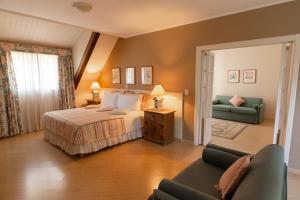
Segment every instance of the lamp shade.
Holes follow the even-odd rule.
[[[90,89],[93,90],[99,90],[100,88],[100,86],[98,82],[92,82]]]
[[[165,91],[163,87],[161,86],[163,85],[155,85],[151,93],[152,96],[161,96],[165,94]]]

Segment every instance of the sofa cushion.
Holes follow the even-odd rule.
[[[285,192],[286,186],[284,185],[285,179],[286,168],[284,162],[284,153],[283,148],[277,145],[268,145],[261,150],[255,155],[251,161],[249,169],[246,175],[233,195],[232,200],[241,200],[239,199],[248,200],[281,200],[286,199]]]
[[[257,110],[253,109],[255,108],[240,107],[232,107],[231,110],[232,113],[236,113],[250,115],[255,115],[257,114]]]
[[[221,111],[226,112],[230,112],[230,108],[231,110],[232,106],[228,105],[216,104],[218,105],[214,105],[212,106],[213,110]]]
[[[229,101],[233,106],[238,107],[243,103],[245,102],[242,98],[237,95],[236,95],[232,97]]]
[[[236,189],[245,175],[249,167],[250,163],[250,156],[244,156],[240,158],[229,167],[224,173],[221,177],[218,185],[216,185],[217,190],[221,193],[222,197],[222,199],[223,199],[227,198],[225,197],[233,193]]]
[[[224,169],[218,167],[204,162],[202,159],[198,159],[189,166],[183,171],[179,174],[173,179],[174,181],[185,185],[192,188],[200,191],[214,197],[219,198],[219,194],[218,192],[214,187],[214,185],[218,182],[224,171]]]
[[[253,107],[254,104],[261,105],[259,104],[263,104],[263,99],[261,98],[245,97],[241,97],[245,100],[245,103],[241,104],[241,106],[246,107],[251,107],[249,108]]]
[[[263,99],[261,98],[245,97],[241,97],[241,98],[246,101],[244,103],[239,106],[244,107],[248,107],[250,108],[254,105],[252,104],[256,104],[258,105],[263,104]],[[215,100],[217,100],[221,103],[219,104],[230,105],[232,104],[228,102],[230,101],[229,100],[234,96],[217,95],[216,94]]]
[[[158,188],[162,191],[173,196],[173,197],[178,199],[179,200],[218,200],[220,199],[213,196],[211,196],[203,192],[192,188],[177,182],[171,180],[163,179],[160,183]],[[168,200],[170,199],[165,199]]]

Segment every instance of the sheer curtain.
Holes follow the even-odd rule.
[[[44,113],[48,111],[59,110],[59,87],[58,56],[56,55],[45,54],[29,53],[13,51],[11,53],[13,65],[15,72],[16,80],[18,87],[18,91],[21,111],[21,115],[23,127],[24,132],[31,132],[43,129],[43,122],[42,118]]]

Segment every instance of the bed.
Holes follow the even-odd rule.
[[[44,114],[44,124],[45,128],[44,135],[44,140],[61,148],[62,150],[71,155],[81,154],[81,155],[97,151],[104,148],[122,143],[142,137],[142,118],[143,112],[137,107],[141,107],[141,96],[132,97],[135,95],[127,95],[115,93],[107,93],[103,98],[103,102],[98,107],[86,108],[76,108],[72,109],[48,112]]]

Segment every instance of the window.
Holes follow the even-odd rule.
[[[12,51],[11,54],[12,55],[13,67],[15,72],[18,88],[19,93],[28,93],[26,94],[38,92],[46,93],[52,93],[56,90],[58,90],[59,84],[58,86],[59,81],[58,70],[58,56],[56,55],[29,53],[20,52]]]
[[[15,72],[16,79],[21,110],[22,115],[22,120],[25,132],[30,132],[39,130],[43,128],[42,119],[43,113],[54,110],[58,110],[59,104],[59,100],[58,96],[59,92],[59,84],[58,61],[58,55],[53,55],[32,53],[28,53],[12,51],[11,53],[12,61],[12,65]]]

